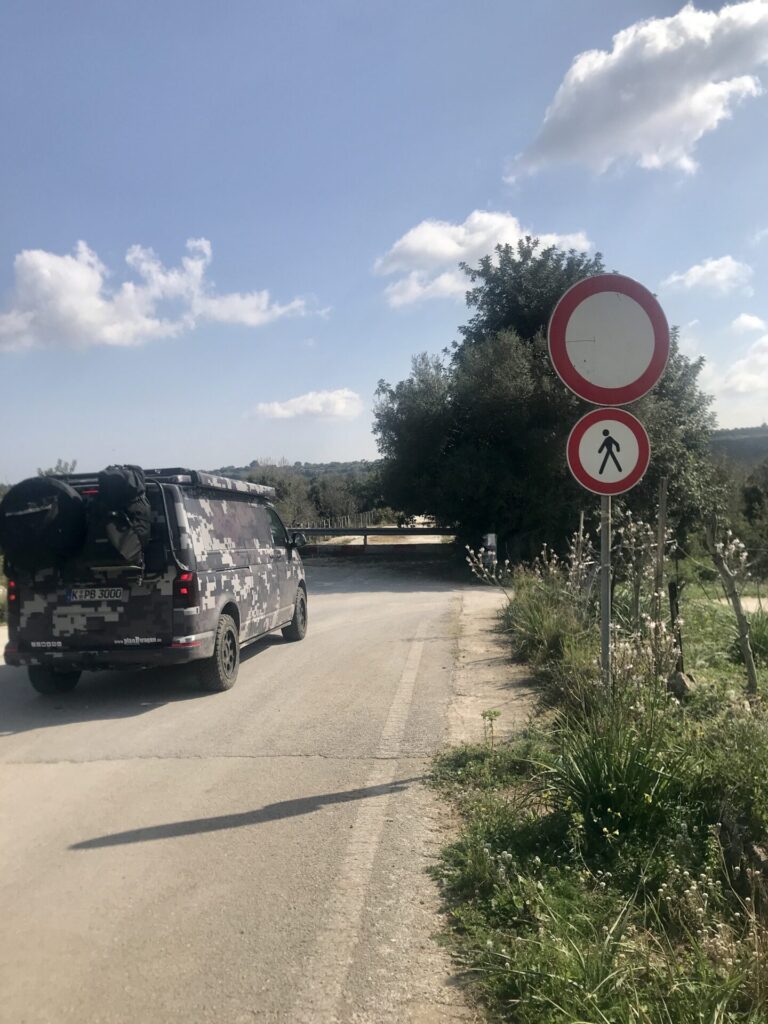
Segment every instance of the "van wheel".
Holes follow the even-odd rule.
[[[231,616],[224,614],[220,617],[217,629],[213,657],[200,664],[199,675],[201,687],[208,692],[219,692],[231,689],[237,678],[240,660],[239,638],[236,625]]]
[[[299,587],[296,602],[294,614],[292,621],[288,626],[282,629],[282,634],[285,639],[289,641],[301,641],[305,636],[307,631],[308,619],[307,598],[303,587]]]
[[[76,686],[82,673],[77,670],[64,670],[58,671],[49,667],[35,666],[29,666],[28,671],[29,682],[38,693],[45,695],[55,695],[72,691]]]

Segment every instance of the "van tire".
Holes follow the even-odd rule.
[[[213,656],[200,664],[198,673],[201,689],[210,692],[221,692],[231,689],[237,678],[240,660],[239,636],[236,624],[231,616],[224,614],[220,617],[216,633]]]
[[[290,624],[282,629],[282,635],[286,640],[294,642],[304,639],[307,631],[308,621],[307,596],[304,589],[301,585],[298,589],[293,619]]]
[[[15,567],[32,572],[58,565],[60,561],[76,554],[84,545],[87,533],[85,505],[81,495],[64,481],[53,477],[34,477],[22,481],[11,488],[0,502],[0,544],[8,561]]]
[[[50,696],[70,692],[75,688],[81,676],[81,672],[77,670],[65,670],[59,671],[45,666],[28,666],[28,675],[30,683],[37,692],[43,695]]]

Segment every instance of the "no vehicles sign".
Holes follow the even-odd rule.
[[[623,493],[635,486],[644,476],[650,462],[650,443],[644,427],[634,416],[622,409],[594,409],[578,421],[572,430],[567,443],[567,461],[572,474],[583,487],[600,495],[611,496]]]
[[[562,380],[576,395],[593,404],[619,406],[638,400],[657,383],[665,369],[669,353],[669,329],[663,310],[651,292],[636,281],[622,275],[606,274],[585,279],[572,286],[560,299],[551,317],[548,333],[549,350],[554,368]]]

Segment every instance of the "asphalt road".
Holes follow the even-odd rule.
[[[464,1018],[445,985],[445,964],[433,941],[435,896],[424,871],[437,846],[434,803],[421,782],[429,755],[445,738],[460,591],[453,585],[404,567],[380,568],[346,563],[310,569],[310,631],[301,644],[270,637],[244,652],[238,683],[228,694],[200,695],[183,671],[86,675],[74,693],[51,699],[34,694],[23,671],[0,667],[0,1020],[10,1024],[148,1022],[434,1022]]]

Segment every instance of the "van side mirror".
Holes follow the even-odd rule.
[[[299,532],[300,533],[294,533],[292,537],[292,543],[294,547],[300,548],[307,545],[307,539],[304,534]]]

